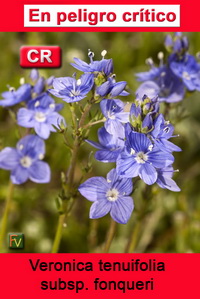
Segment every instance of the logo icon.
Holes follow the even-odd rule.
[[[61,65],[61,48],[58,46],[22,46],[20,49],[20,66],[24,68],[59,68]]]
[[[24,247],[24,234],[22,233],[10,233],[8,234],[9,240],[8,239],[9,243],[9,248],[12,249],[23,249]]]

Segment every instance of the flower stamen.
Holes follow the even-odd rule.
[[[118,190],[113,188],[113,189],[108,190],[106,194],[107,199],[112,202],[116,201],[118,198],[119,193]]]

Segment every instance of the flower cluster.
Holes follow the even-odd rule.
[[[172,165],[174,161],[174,158],[172,154],[173,151],[181,151],[181,149],[170,141],[169,140],[173,135],[174,127],[169,122],[165,120],[163,115],[159,113],[159,105],[158,98],[150,99],[144,96],[142,101],[137,100],[132,105],[130,112],[130,122],[125,126],[126,137],[123,151],[120,154],[116,161],[116,165],[117,173],[122,177],[133,178],[139,176],[146,184],[151,185],[157,182],[160,173],[166,168]],[[175,183],[168,185],[167,183],[162,185],[162,188],[166,188],[175,191],[179,191],[179,189]]]
[[[37,135],[28,135],[19,141],[16,149],[7,147],[0,152],[0,168],[6,169],[11,171],[11,179],[14,184],[21,184],[25,182],[29,179],[37,183],[48,183],[50,180],[50,170],[48,165],[44,162],[40,161],[44,158],[45,146],[43,139],[47,139],[49,136],[51,131],[55,133],[57,127],[58,129],[61,123],[65,124],[64,118],[57,112],[62,109],[62,105],[56,104],[53,98],[51,98],[45,89],[51,86],[54,78],[53,76],[45,80],[45,78],[39,75],[37,70],[33,69],[30,74],[31,83],[25,83],[24,77],[20,80],[21,86],[16,90],[11,86],[8,91],[2,93],[3,98],[0,102],[0,106],[9,107],[19,104],[22,107],[17,110],[16,119],[18,125],[29,129],[33,128]]]
[[[88,93],[91,89],[93,95],[92,98],[94,103],[100,102],[100,108],[105,120],[104,127],[98,130],[99,143],[87,140],[88,143],[99,149],[95,155],[96,159],[103,162],[115,162],[124,147],[125,129],[124,124],[129,122],[129,112],[124,112],[125,104],[115,97],[122,96],[126,96],[129,94],[125,89],[127,83],[124,81],[116,82],[116,76],[113,72],[113,63],[112,59],[105,59],[106,51],[102,51],[102,58],[100,61],[94,60],[94,53],[89,50],[88,56],[91,59],[89,64],[75,57],[72,66],[85,73],[80,78],[76,79],[76,73],[72,78],[68,77],[56,78],[53,82],[53,89],[50,89],[49,92],[69,103],[81,101]],[[107,176],[107,182],[103,177],[91,178],[79,187],[79,192],[89,200],[94,202],[89,213],[91,218],[99,218],[110,212],[112,218],[121,223],[126,223],[132,212],[133,208],[133,199],[129,196],[132,191],[132,183],[131,179],[124,178],[120,178],[115,168]]]
[[[150,71],[137,74],[137,79],[143,82],[137,90],[136,94],[140,99],[145,94],[150,97],[155,97],[153,96],[159,95],[159,100],[169,103],[179,102],[184,98],[186,91],[192,92],[196,90],[200,92],[200,65],[193,56],[188,53],[189,44],[187,38],[180,33],[175,33],[174,38],[169,35],[168,34],[165,41],[165,45],[170,54],[167,58],[166,64],[164,61],[164,55],[162,52],[158,53],[158,57],[160,61],[159,67],[155,66],[153,61],[151,58],[147,59],[147,64],[151,67]]]
[[[55,132],[62,124],[66,127],[64,118],[58,113],[62,108],[62,104],[56,104],[50,94],[70,104],[70,108],[74,109],[73,103],[82,101],[91,92],[91,98],[86,100],[91,105],[98,103],[104,125],[98,131],[98,142],[85,140],[96,149],[95,158],[99,161],[105,163],[113,162],[117,165],[107,174],[107,178],[99,177],[92,177],[79,186],[80,193],[93,203],[90,210],[90,218],[99,218],[109,213],[115,221],[125,224],[131,216],[134,206],[131,195],[133,190],[133,178],[139,177],[148,185],[156,184],[161,187],[173,191],[181,191],[172,178],[174,171],[173,167],[174,159],[173,152],[182,150],[168,139],[175,137],[173,125],[166,121],[164,115],[160,113],[160,101],[175,102],[183,98],[186,88],[191,91],[199,89],[199,66],[194,58],[187,53],[188,45],[187,40],[179,34],[173,39],[167,36],[166,44],[171,51],[167,64],[163,65],[163,57],[159,54],[161,62],[159,67],[155,67],[152,61],[148,61],[152,68],[149,72],[137,74],[140,80],[145,82],[137,89],[137,96],[132,105],[126,104],[118,97],[130,95],[125,89],[127,84],[125,81],[116,82],[116,76],[113,72],[113,59],[105,59],[106,51],[102,51],[102,60],[94,60],[94,53],[89,50],[90,64],[75,57],[72,66],[83,73],[78,79],[76,73],[71,77],[50,78],[46,80],[34,69],[30,76],[32,84],[24,83],[16,90],[12,89],[2,94],[4,99],[0,101],[0,105],[6,107],[18,104],[22,105],[17,113],[16,118],[18,125],[35,131],[36,135],[27,135],[18,142],[16,149],[7,147],[0,152],[0,167],[11,171],[11,179],[14,184],[22,184],[28,179],[38,183],[45,183],[50,181],[50,170],[48,165],[42,161],[45,151],[44,139],[49,138],[51,132]],[[79,146],[84,138],[82,122],[72,116],[73,120],[79,124],[72,127],[76,142],[74,146]],[[83,115],[85,111],[80,104]]]
[[[0,153],[0,168],[6,169],[11,171],[11,179],[14,184],[21,184],[25,182],[29,179],[34,182],[39,183],[48,183],[50,180],[50,169],[47,163],[40,161],[44,158],[45,150],[45,145],[42,139],[35,135],[28,135],[20,140],[17,144],[16,149],[8,147],[4,148]]]
[[[112,162],[116,162],[116,168],[111,170],[108,174],[106,179],[99,177],[90,178],[79,187],[80,193],[89,200],[94,202],[90,210],[90,218],[99,218],[109,213],[114,220],[120,223],[126,223],[130,217],[133,209],[133,201],[130,196],[132,189],[132,179],[139,176],[147,185],[151,185],[155,183],[162,188],[168,189],[174,191],[181,191],[172,178],[174,171],[173,167],[174,157],[172,152],[182,150],[168,139],[173,138],[174,127],[164,117],[159,111],[160,107],[160,98],[154,95],[156,89],[152,88],[151,97],[146,95],[146,88],[141,86],[137,97],[130,107],[120,100],[114,97],[129,94],[123,90],[123,83],[110,85],[109,80],[114,80],[112,75],[109,79],[96,89],[96,93],[104,97],[99,104],[105,121],[103,127],[98,130],[98,136],[99,142],[95,142],[90,140],[85,140],[91,145],[98,149],[94,155],[97,160],[105,163]]]
[[[55,96],[61,98],[68,103],[78,102],[87,96],[90,91],[93,90],[93,95],[96,102],[104,98],[112,98],[120,95],[124,96],[128,94],[125,90],[126,85],[125,81],[120,82],[116,82],[115,78],[115,74],[113,74],[113,63],[112,59],[105,59],[106,51],[102,51],[102,58],[99,62],[94,60],[94,53],[89,50],[88,55],[90,59],[90,63],[89,64],[77,58],[73,58],[75,63],[71,63],[72,66],[78,70],[84,72],[84,73],[80,78],[76,79],[76,74],[73,75],[73,77],[62,77],[54,79],[53,84],[53,89],[49,89],[49,92]]]
[[[138,176],[148,185],[156,183],[162,188],[168,189],[172,191],[181,191],[172,178],[174,171],[172,166],[174,159],[172,152],[182,150],[168,139],[173,138],[174,127],[167,121],[165,121],[163,114],[159,113],[159,99],[156,97],[151,99],[144,95],[142,100],[138,99],[131,106],[130,112],[123,112],[123,109],[120,110],[115,100],[107,100],[107,110],[102,110],[104,116],[111,117],[110,122],[114,122],[115,125],[107,125],[107,119],[105,122],[104,127],[100,128],[98,132],[99,143],[87,140],[87,142],[99,150],[95,153],[95,158],[100,161],[105,163],[110,162],[116,162],[115,177],[114,184],[116,180],[120,181],[125,179],[130,180]],[[111,217],[118,222],[123,223],[127,222],[131,214],[126,208],[128,204],[126,200],[122,201],[119,196],[120,192],[118,189],[114,200],[109,200],[108,196],[102,195],[102,184],[99,188],[98,176],[88,180],[79,187],[79,192],[88,199],[92,200],[90,195],[90,188],[93,188],[94,200],[98,202],[92,206],[91,218],[103,217],[101,213],[108,213],[108,206],[110,209]],[[119,218],[113,217],[112,209],[116,204],[119,197],[120,204],[124,206],[124,213],[119,212]],[[106,197],[109,204],[102,208],[103,200],[105,203]],[[111,113],[113,105],[116,107],[116,113]],[[113,188],[112,185],[106,194],[112,192]],[[128,189],[126,194],[130,195]],[[122,113],[122,117],[118,116]],[[97,183],[94,185],[95,179]],[[103,103],[104,109],[106,107]]]

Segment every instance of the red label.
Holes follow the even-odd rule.
[[[24,46],[20,48],[20,66],[24,68],[59,68],[61,65],[61,48],[57,46]]]

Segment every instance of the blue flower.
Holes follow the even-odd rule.
[[[153,81],[144,81],[146,82],[142,83],[136,91],[136,95],[137,99],[143,100],[144,95],[149,98],[153,98],[159,95],[159,94],[161,90],[157,83],[156,83]]]
[[[45,88],[46,85],[50,87],[52,84],[55,77],[54,76],[50,76],[49,78],[45,80],[45,78],[39,75],[39,74],[38,70],[34,69],[32,69],[29,76],[34,83],[33,90],[33,92],[39,95],[43,92],[44,92]]]
[[[173,137],[174,127],[168,122],[166,122],[162,114],[160,114],[156,119],[154,123],[154,128],[151,133],[152,138],[155,144],[163,151],[170,152],[174,151],[179,152],[181,151],[181,148],[177,146],[168,140],[170,138],[175,137],[174,135]]]
[[[175,192],[179,192],[180,190],[176,183],[172,178],[174,172],[175,172],[172,166],[168,166],[168,167],[158,170],[158,177],[156,182],[161,188],[168,189]]]
[[[167,35],[165,39],[165,42],[164,43],[166,48],[168,49],[172,48],[174,43],[173,40],[172,36],[171,35]]]
[[[53,81],[53,85],[54,89],[50,89],[49,92],[55,96],[61,98],[68,103],[76,102],[81,100],[87,96],[88,92],[92,89],[94,82],[94,78],[93,74],[84,74],[77,81],[75,78],[67,77],[55,78]]]
[[[145,72],[141,72],[136,74],[137,80],[140,81],[149,81],[153,80],[159,76],[161,72],[162,68],[161,67],[157,67],[153,66],[152,67],[149,71]]]
[[[119,155],[123,149],[124,145],[124,140],[120,138],[119,139],[116,135],[112,135],[108,133],[104,127],[103,127],[98,130],[98,135],[99,143],[98,143],[88,140],[85,141],[90,144],[96,148],[99,149],[95,154],[96,161],[97,160],[105,163],[112,162],[116,162],[117,159]]]
[[[97,94],[103,97],[108,95],[108,96],[112,97],[121,96],[126,96],[130,94],[124,90],[127,84],[128,83],[124,81],[118,82],[117,83],[113,77],[111,77],[107,79],[109,80],[107,81],[98,87],[97,86],[96,93]]]
[[[196,90],[200,91],[200,67],[196,60],[192,55],[186,54],[180,59],[176,54],[173,54],[169,56],[169,64],[172,71],[179,79],[181,79],[184,84],[189,91],[192,91]]]
[[[109,213],[114,220],[119,223],[123,224],[127,223],[131,215],[134,208],[133,199],[129,196],[133,190],[132,179],[121,178],[118,176],[115,169],[112,169],[107,175],[107,179],[100,177],[94,177],[89,179],[81,185],[80,185],[78,190],[83,196],[93,203],[90,209],[90,218],[94,219],[102,217]]]
[[[44,139],[48,138],[50,134],[50,132],[54,132],[56,131],[54,127],[52,126],[59,127],[61,120],[64,124],[65,123],[64,119],[61,115],[56,112],[62,108],[62,106],[60,105],[56,105],[53,99],[46,93],[45,93],[40,96],[32,100],[28,103],[28,108],[23,108],[19,109],[17,116],[17,121],[20,126],[28,128],[34,128],[37,135]]]
[[[114,100],[108,99],[104,99],[100,102],[100,106],[103,114],[106,118],[105,124],[104,125],[108,133],[115,135],[118,137],[124,138],[124,127],[123,123],[127,123],[129,120],[129,112],[124,112],[124,108],[125,104],[120,100],[116,99]]]
[[[15,148],[7,147],[0,152],[0,168],[12,171],[11,172],[11,179],[14,184],[21,184],[25,182],[29,179],[34,182],[39,183],[48,183],[50,180],[50,169],[48,164],[40,160],[44,158],[45,150],[45,146],[44,141],[37,136],[33,135],[28,135],[20,140],[17,144],[16,150]]]
[[[2,100],[0,100],[0,106],[6,107],[15,105],[19,103],[25,101],[29,101],[27,100],[31,99],[31,85],[29,84],[22,84],[17,90],[13,89],[12,89],[9,91],[3,92],[2,95],[4,99]]]
[[[45,85],[45,81],[44,77],[39,77],[39,78],[33,87],[33,92],[37,94],[38,95],[40,95],[43,91],[44,93]]]
[[[125,147],[123,152],[118,157],[116,166],[117,172],[120,176],[130,178],[136,177],[139,175],[142,180],[147,184],[150,185],[156,182],[158,176],[156,168],[160,169],[172,164],[175,158],[169,153],[164,152],[160,150],[157,146],[152,144],[148,137],[144,134],[132,131],[129,134],[125,143]]]
[[[32,81],[34,81],[38,80],[40,76],[39,77],[39,73],[37,69],[32,69],[30,72],[29,76]]]
[[[186,36],[182,36],[182,33],[177,33],[179,32],[175,33],[174,38],[171,37],[171,35],[167,35],[165,41],[165,45],[168,50],[172,52],[176,53],[181,56],[182,55],[186,52],[187,52],[188,48],[189,48],[189,44],[188,40]]]
[[[140,85],[136,92],[136,94],[140,99],[145,94],[150,98],[157,96],[159,96],[159,101],[162,102],[164,101],[168,103],[172,103],[180,101],[184,98],[185,92],[184,84],[181,81],[167,66],[163,66],[158,68],[157,67],[157,72],[154,72],[153,74],[149,75],[149,79],[147,75],[146,74],[147,82],[145,79],[145,82]],[[142,78],[145,78],[144,74]],[[151,72],[152,71],[148,72],[146,73],[151,73]]]
[[[51,77],[47,78],[45,82],[47,86],[52,86],[53,82],[53,81],[55,78],[55,76],[49,76]]]
[[[74,62],[76,63],[71,63],[71,65],[75,68],[79,70],[87,73],[88,72],[92,73],[97,72],[102,72],[106,74],[107,76],[111,74],[113,71],[113,63],[112,59],[104,59],[104,55],[101,56],[103,56],[102,60],[98,61],[95,61],[93,60],[94,54],[93,52],[89,51],[88,55],[90,59],[90,63],[89,64],[85,62],[80,59],[76,58],[74,58]],[[106,55],[106,52],[105,53]]]

